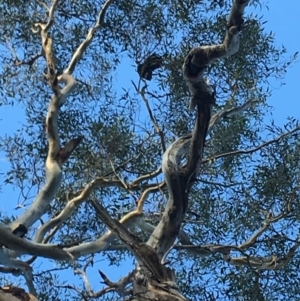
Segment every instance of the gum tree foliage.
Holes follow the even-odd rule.
[[[291,118],[283,129],[270,122],[267,126],[263,121],[268,109],[267,100],[271,95],[268,85],[270,79],[282,76],[294,58],[286,59],[285,48],[275,48],[273,35],[263,30],[264,18],[249,11],[260,11],[259,1],[155,1],[32,1],[4,0],[0,4],[1,73],[0,82],[1,105],[13,107],[24,118],[18,132],[2,135],[0,142],[1,152],[10,161],[10,169],[3,173],[2,182],[20,193],[20,200],[10,200],[9,196],[2,195],[1,199],[13,202],[18,210],[9,215],[1,214],[0,238],[1,294],[7,295],[19,284],[40,300],[155,300],[295,300],[299,298],[298,248],[299,210],[299,149],[297,120]],[[210,52],[188,53],[195,47],[225,43],[227,36],[229,46],[240,38],[239,50],[233,54],[227,49],[223,55],[213,57]],[[153,72],[151,82],[139,77],[136,70],[152,53],[162,57],[163,66]],[[110,269],[117,270],[125,261],[133,263],[131,272],[120,279],[109,279],[101,268],[103,258],[111,264]],[[243,19],[229,15],[235,5],[247,5]],[[55,264],[40,265],[47,258],[55,260]],[[195,111],[187,110],[193,100]],[[78,275],[71,280],[67,273]]]

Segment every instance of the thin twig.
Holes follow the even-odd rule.
[[[259,150],[269,145],[279,141],[287,136],[288,136],[299,130],[300,130],[300,126],[297,126],[292,130],[288,132],[284,133],[273,139],[265,142],[258,146],[253,148],[242,150],[238,150],[221,154],[210,157],[203,160],[202,159],[202,163],[207,163],[213,161],[217,159],[226,157],[231,156],[239,155],[244,154],[250,154]]]
[[[135,88],[137,93],[141,95],[142,99],[144,102],[149,115],[151,121],[157,134],[159,135],[163,152],[165,152],[166,148],[165,141],[164,133],[163,132],[160,128],[157,123],[150,107],[149,102],[146,96],[145,96],[147,85],[144,85],[141,90],[138,90],[135,84],[134,86]]]

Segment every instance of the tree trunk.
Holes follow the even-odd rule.
[[[146,274],[142,269],[137,268],[134,275],[133,284],[133,297],[132,301],[147,301],[151,300],[162,301],[188,301],[180,292],[175,280],[174,272],[169,268],[165,267],[169,278],[162,282],[158,282],[155,278],[151,277],[149,273]]]

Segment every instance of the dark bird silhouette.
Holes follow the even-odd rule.
[[[143,78],[150,81],[152,79],[152,75],[153,71],[163,66],[163,61],[162,57],[154,53],[155,54],[150,55],[144,62],[139,64],[137,68],[137,71],[141,78]]]

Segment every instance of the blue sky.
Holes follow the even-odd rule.
[[[268,10],[264,7],[261,11],[259,7],[254,11],[259,15],[263,15],[265,20],[269,21],[264,25],[267,32],[271,31],[275,33],[276,44],[280,46],[283,45],[287,48],[287,57],[292,56],[296,51],[300,51],[300,37],[299,33],[300,21],[300,0],[290,0],[288,1],[270,1]],[[271,85],[272,95],[268,100],[268,104],[274,107],[273,114],[266,118],[266,124],[273,118],[277,125],[283,125],[288,116],[294,117],[300,120],[300,102],[298,98],[300,81],[300,62],[296,61],[289,69],[284,79],[272,81]],[[13,133],[18,128],[20,128],[23,120],[22,110],[16,109],[16,107],[0,107],[0,135]],[[12,209],[18,204],[18,192],[9,187],[3,186],[0,196],[0,210],[8,214],[11,212],[14,214],[20,213]],[[125,272],[118,268],[118,272],[113,275],[110,275],[113,269],[103,267],[103,271],[109,276],[113,276],[113,280],[117,280],[120,275],[125,275]],[[4,157],[0,155],[0,172],[4,171],[9,167]],[[98,274],[95,278],[95,283],[99,283]],[[126,72],[126,70],[120,70],[120,73]]]
[[[261,13],[268,22],[265,26],[266,30],[274,32],[277,45],[284,45],[287,49],[287,56],[292,56],[296,51],[300,51],[300,38],[299,34],[300,18],[300,1],[296,0],[291,0],[289,1],[270,1],[268,10],[264,8]],[[274,107],[273,116],[274,119],[278,125],[282,125],[285,121],[287,116],[295,117],[295,118],[300,119],[300,105],[299,92],[298,88],[300,83],[300,58],[289,68],[285,78],[281,81],[273,81],[271,84],[272,96],[268,99],[268,104]],[[285,86],[280,84],[285,83]]]
[[[299,30],[300,22],[299,18],[300,12],[300,1],[296,0],[287,1],[272,1],[268,4],[269,10],[265,7],[262,8],[250,9],[256,14],[264,16],[264,20],[269,21],[264,25],[267,32],[272,31],[275,35],[275,41],[278,46],[284,45],[287,49],[287,53],[285,58],[292,56],[296,51],[300,51],[300,41]],[[271,116],[267,116],[265,120],[267,125],[274,118],[276,125],[283,125],[286,121],[286,117],[294,117],[300,120],[300,102],[298,98],[298,88],[300,84],[300,61],[298,60],[289,68],[285,77],[281,80],[272,80],[270,87],[272,91],[272,95],[268,100],[268,104],[275,108],[274,109]],[[13,133],[22,126],[24,119],[23,111],[17,107],[12,107],[0,106],[0,135]],[[2,203],[0,208],[6,212],[12,210],[18,204],[18,194],[11,189],[13,188],[2,186],[1,199],[5,199],[8,195],[11,201]],[[128,69],[123,65],[124,70],[118,70],[123,80],[118,84],[130,84],[130,78],[128,75]],[[1,173],[9,166],[2,154],[0,152],[0,181],[1,179]],[[127,76],[123,77],[124,73]]]

